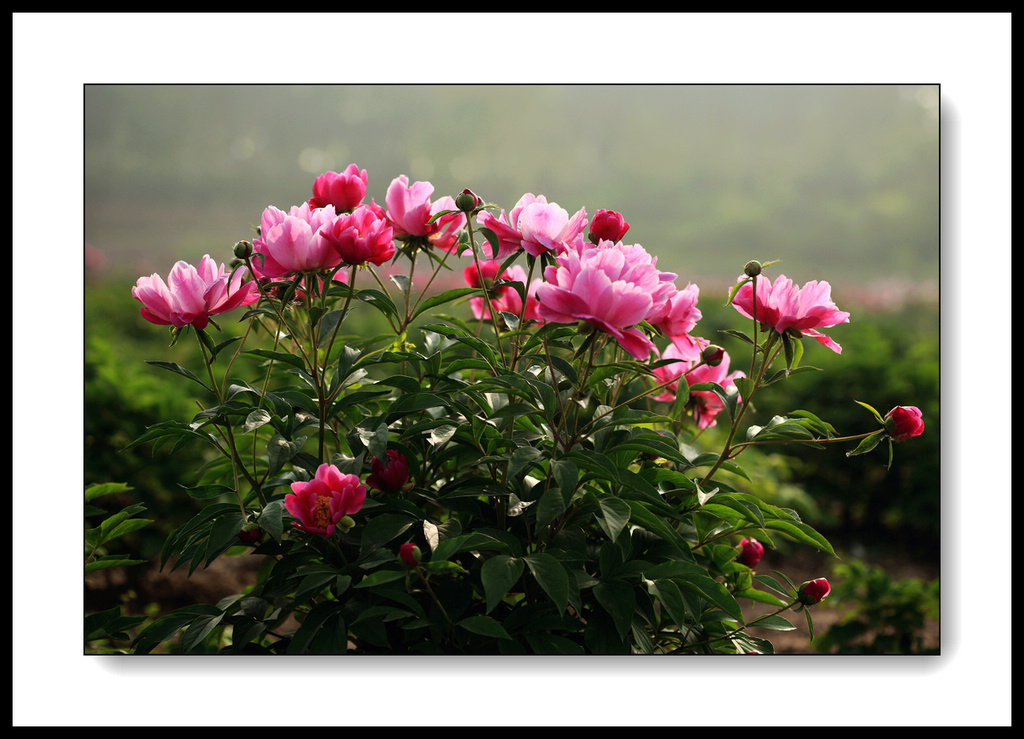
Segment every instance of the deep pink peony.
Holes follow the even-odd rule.
[[[579,237],[574,247],[566,248],[545,271],[544,281],[537,289],[540,316],[546,320],[561,323],[583,321],[613,336],[626,351],[637,359],[646,359],[656,346],[636,325],[663,311],[674,287],[655,266],[655,260],[639,245],[603,242],[595,246],[586,244]]]
[[[602,240],[606,240],[614,242],[622,240],[629,228],[628,224],[620,213],[598,208],[590,225],[589,240],[595,244]]]
[[[490,302],[496,311],[510,313],[516,316],[522,316],[524,321],[544,322],[539,311],[539,304],[535,296],[542,280],[533,280],[526,290],[526,308],[524,313],[522,299],[518,290],[514,286],[508,285],[491,288],[492,284],[498,279],[497,271],[500,267],[500,262],[496,261],[480,262],[480,271],[478,275],[476,263],[467,267],[463,271],[465,282],[472,287],[480,287],[480,277],[483,276],[484,283],[489,289]],[[469,300],[475,318],[485,320],[490,318],[487,302],[483,297],[474,297]],[[514,265],[501,274],[501,279],[525,284],[528,276],[521,266]]]
[[[801,603],[805,605],[813,605],[818,603],[830,593],[830,585],[826,578],[818,578],[801,584],[798,593],[798,598]]]
[[[360,206],[350,214],[339,216],[323,230],[323,236],[336,251],[344,263],[351,265],[358,265],[370,262],[378,266],[393,257],[395,252],[392,228],[385,219],[379,218],[369,206]]]
[[[284,504],[288,512],[298,520],[292,524],[297,529],[310,533],[331,536],[342,517],[356,513],[362,508],[367,490],[356,475],[342,474],[334,465],[322,464],[318,467],[315,477],[307,482],[295,482],[291,484],[292,493],[285,495]]]
[[[754,568],[760,562],[764,554],[764,546],[756,540],[744,538],[740,544],[741,551],[736,560],[747,567]]]
[[[703,314],[697,307],[699,287],[691,283],[682,290],[677,291],[669,298],[664,313],[649,320],[654,327],[670,338],[680,351],[682,356],[686,358],[698,355],[701,349],[696,338],[690,335]]]
[[[839,310],[831,298],[831,287],[828,282],[810,281],[801,288],[781,274],[773,284],[764,276],[757,278],[756,317],[759,323],[772,327],[780,334],[791,329],[810,336],[838,354],[843,350],[833,339],[815,330],[849,322],[849,313]],[[732,303],[739,312],[749,318],[754,318],[753,287],[747,282],[737,293]]]
[[[410,478],[408,464],[404,456],[396,450],[390,449],[386,450],[387,462],[386,467],[376,456],[371,461],[371,472],[366,481],[369,486],[386,493],[395,493],[402,489]]]
[[[924,429],[924,424],[921,411],[916,407],[912,406],[898,406],[889,411],[886,415],[886,422],[885,427],[893,441],[901,442],[920,435]]]
[[[491,254],[489,242],[482,247],[490,259],[501,260],[521,249],[534,256],[547,252],[559,253],[579,236],[587,225],[586,212],[583,207],[570,218],[569,213],[555,203],[548,203],[543,195],[538,196],[528,193],[523,195],[506,218],[504,209],[497,218],[485,210],[477,217],[480,225],[493,231],[499,240],[498,254]]]
[[[406,175],[400,175],[392,181],[385,196],[386,214],[395,238],[422,237],[433,246],[447,252],[457,246],[459,234],[466,225],[466,217],[461,211],[442,216],[431,223],[430,219],[440,211],[457,210],[454,199],[448,195],[432,202],[430,198],[435,188],[428,182],[414,182],[411,186]]]
[[[334,269],[340,262],[340,256],[324,236],[325,229],[330,227],[337,216],[333,205],[313,209],[307,202],[299,206],[293,206],[288,213],[273,206],[266,207],[261,218],[260,236],[253,241],[253,251],[263,256],[261,267],[259,257],[253,257],[253,262],[261,275],[274,278],[297,273]]]
[[[233,277],[222,264],[218,266],[209,255],[204,255],[197,268],[183,261],[177,262],[171,270],[166,284],[158,274],[138,278],[136,285],[131,291],[133,296],[142,303],[141,314],[146,320],[159,325],[170,325],[179,328],[190,324],[199,329],[206,328],[211,315],[222,313],[256,302],[260,296],[256,284],[251,280],[242,284],[247,271],[244,267],[236,270]]]
[[[728,353],[722,352],[720,363],[714,366],[700,363],[701,353],[695,359],[688,351],[684,351],[674,344],[670,344],[661,354],[661,359],[670,359],[679,360],[652,370],[660,383],[670,382],[660,394],[653,397],[657,401],[674,402],[679,379],[684,376],[689,386],[712,381],[725,389],[735,385],[735,380],[746,375],[741,371],[729,372],[730,359]],[[689,392],[689,402],[692,406],[695,421],[701,429],[714,426],[717,414],[723,410],[724,406],[718,395],[711,391],[698,390]],[[710,344],[706,339],[697,339],[698,345],[702,350]]]
[[[316,178],[313,185],[313,196],[307,203],[314,208],[321,208],[332,205],[337,213],[351,211],[361,204],[365,196],[367,187],[367,174],[365,170],[360,171],[357,165],[352,163],[342,172],[327,172]]]

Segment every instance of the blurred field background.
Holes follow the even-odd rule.
[[[143,320],[129,291],[139,274],[167,273],[178,258],[193,262],[206,253],[227,263],[234,242],[249,237],[267,204],[286,209],[309,198],[314,176],[355,163],[369,174],[368,196],[382,204],[389,181],[399,174],[435,184],[435,197],[468,188],[509,211],[523,193],[542,194],[571,212],[603,208],[622,212],[631,225],[626,241],[639,243],[659,258],[659,266],[701,286],[702,337],[736,324],[736,312],[722,307],[727,290],[749,259],[782,260],[768,274],[784,273],[799,283],[826,279],[851,321],[828,332],[845,348],[841,356],[808,341],[804,361],[826,371],[800,375],[760,399],[760,418],[802,407],[819,414],[845,434],[871,429],[871,419],[853,400],[868,401],[883,413],[896,404],[916,405],[924,411],[926,434],[897,448],[893,468],[886,472],[884,452],[847,460],[842,449],[768,452],[760,463],[756,492],[795,509],[833,540],[843,562],[799,560],[799,551],[768,553],[765,570],[809,567],[808,578],[828,575],[836,587],[829,603],[839,644],[816,640],[839,651],[916,653],[936,649],[939,547],[939,99],[938,86],[868,85],[529,86],[419,85],[293,86],[85,85],[85,482],[125,481],[158,521],[130,542],[141,556],[154,557],[167,533],[191,514],[179,474],[200,461],[187,446],[178,455],[118,451],[151,424],[169,418],[188,419],[196,410],[186,384],[144,362],[156,358],[197,367],[191,340],[169,350],[167,331]],[[98,609],[113,597],[137,609],[162,608],[141,567],[118,581],[93,580],[87,593]]]

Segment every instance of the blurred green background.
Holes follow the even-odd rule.
[[[939,99],[937,86],[623,85],[360,85],[354,86],[86,85],[85,90],[85,482],[126,481],[160,519],[130,544],[147,557],[158,551],[164,535],[190,515],[191,502],[181,491],[181,471],[198,467],[203,450],[186,447],[177,454],[119,450],[153,422],[189,419],[196,410],[187,382],[144,363],[151,358],[199,368],[193,337],[170,350],[167,330],[143,321],[129,291],[139,274],[167,273],[178,258],[193,262],[206,253],[226,263],[236,240],[249,238],[267,204],[286,209],[309,198],[314,176],[355,163],[369,173],[368,197],[382,204],[388,183],[399,174],[435,184],[435,197],[468,188],[508,211],[525,192],[544,195],[570,212],[603,208],[622,212],[631,225],[626,241],[639,243],[659,258],[659,266],[701,286],[699,335],[711,338],[717,328],[737,328],[735,310],[722,308],[727,290],[749,259],[782,260],[768,270],[800,282],[828,280],[839,308],[851,312],[851,322],[827,331],[845,348],[839,356],[808,339],[804,363],[823,368],[766,391],[757,404],[760,419],[801,407],[819,414],[844,434],[871,430],[873,421],[853,400],[867,401],[883,413],[898,403],[922,408],[926,434],[897,448],[893,469],[886,471],[884,451],[848,461],[845,448],[765,454],[756,483],[759,493],[793,507],[841,547],[847,562],[882,547],[937,574],[939,555]]]

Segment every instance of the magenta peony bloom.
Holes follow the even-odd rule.
[[[885,427],[893,441],[901,442],[920,435],[924,429],[924,424],[921,411],[916,407],[912,406],[898,406],[889,411],[886,415]]]
[[[288,214],[273,206],[267,207],[262,214],[260,236],[253,241],[254,252],[263,256],[262,266],[257,267],[263,276],[275,278],[300,272],[307,272],[334,269],[340,262],[340,256],[324,236],[324,231],[331,226],[337,216],[334,207],[330,205],[320,208],[311,208],[307,202],[299,206],[293,206]],[[253,263],[259,265],[260,259],[254,256]]]
[[[737,561],[753,569],[761,560],[764,554],[764,546],[756,540],[744,538],[740,544],[741,551],[737,559]]]
[[[621,240],[629,229],[629,225],[620,213],[598,208],[590,225],[589,240],[595,244],[602,240],[606,240],[614,242]]]
[[[351,214],[338,216],[323,232],[324,237],[347,265],[358,265],[370,262],[378,266],[394,256],[395,248],[392,236],[393,232],[386,219],[379,218],[369,206],[359,206]]]
[[[818,603],[830,593],[830,585],[826,578],[818,578],[801,584],[798,593],[798,597],[800,602],[805,605],[813,605]]]
[[[358,167],[353,162],[342,173],[332,172],[327,172],[316,178],[313,185],[313,196],[307,203],[313,208],[321,208],[331,205],[337,213],[351,211],[361,204],[365,196],[367,187],[367,174],[365,170],[360,171]]]
[[[653,370],[660,384],[673,380],[654,400],[674,402],[679,378],[685,376],[688,386],[708,382],[714,382],[726,389],[735,385],[735,380],[746,375],[741,371],[729,372],[730,359],[728,353],[723,351],[719,364],[713,366],[701,363],[701,351],[710,344],[706,339],[697,339],[697,344],[700,348],[696,356],[674,344],[669,345],[661,354],[661,359],[674,359],[679,361],[658,367]],[[711,391],[698,390],[689,392],[689,404],[693,406],[694,419],[701,429],[716,425],[715,416],[725,408],[718,395]]]
[[[448,252],[457,246],[459,233],[466,225],[466,216],[460,212],[448,214],[431,223],[430,219],[437,213],[448,210],[457,210],[454,199],[449,196],[445,196],[432,203],[430,198],[435,187],[428,182],[415,182],[410,186],[406,175],[401,175],[392,181],[386,193],[386,215],[395,238],[412,237],[422,237],[435,247]]]
[[[839,310],[831,298],[831,286],[826,282],[810,281],[800,288],[784,275],[780,275],[773,284],[764,276],[757,279],[756,318],[762,324],[772,327],[780,334],[790,329],[812,337],[838,354],[843,350],[833,339],[815,330],[829,327],[849,321],[849,313]],[[753,288],[748,282],[737,293],[732,302],[737,311],[749,318],[754,318]]]
[[[396,450],[390,449],[386,450],[387,462],[386,466],[376,456],[371,461],[371,473],[367,478],[366,483],[376,489],[386,493],[394,493],[400,491],[410,478],[408,463],[402,454]]]
[[[586,212],[583,207],[570,218],[567,212],[555,203],[548,203],[545,197],[527,193],[521,197],[507,218],[503,210],[498,218],[485,211],[477,217],[480,225],[493,231],[499,239],[498,253],[492,255],[489,243],[485,243],[482,247],[490,259],[501,260],[521,249],[534,256],[550,251],[558,254],[579,236],[587,225]]]
[[[232,310],[240,306],[253,304],[260,296],[254,281],[242,282],[247,270],[240,268],[231,275],[223,265],[218,266],[209,255],[204,255],[197,268],[183,261],[177,262],[171,270],[166,285],[158,274],[138,278],[136,285],[131,291],[133,296],[142,303],[141,314],[146,320],[159,325],[171,325],[180,329],[189,323],[198,329],[206,328],[210,316]]]
[[[545,271],[544,281],[537,289],[541,317],[549,321],[568,323],[583,321],[613,336],[624,349],[637,359],[646,359],[655,348],[653,343],[636,325],[663,311],[674,287],[655,266],[653,258],[639,245],[603,242],[596,246],[587,245],[579,237],[573,247],[565,249]]]
[[[297,529],[310,533],[331,536],[342,517],[356,513],[362,508],[367,490],[356,475],[342,474],[334,465],[322,464],[318,467],[315,477],[307,482],[295,482],[291,484],[292,493],[285,495],[284,503],[288,512],[298,520],[292,524]]]

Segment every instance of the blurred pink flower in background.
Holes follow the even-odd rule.
[[[299,206],[293,206],[288,213],[273,206],[267,207],[262,214],[260,234],[253,242],[253,251],[263,256],[262,265],[259,257],[254,256],[252,262],[258,275],[274,278],[296,273],[332,269],[339,264],[341,259],[338,253],[326,239],[323,231],[333,223],[337,216],[333,206],[329,205],[322,208],[312,208],[307,202]]]
[[[849,321],[849,313],[839,310],[831,298],[831,287],[828,282],[810,281],[801,288],[782,274],[772,284],[767,277],[757,277],[756,304],[756,318],[760,323],[770,326],[781,334],[790,329],[812,337],[836,353],[841,353],[841,346],[829,337],[815,330],[829,327]],[[737,293],[732,303],[741,314],[749,318],[754,318],[755,300],[753,287],[747,282]]]
[[[180,328],[190,324],[199,329],[206,328],[211,315],[223,313],[244,305],[252,304],[260,297],[254,281],[242,282],[248,271],[244,268],[237,269],[232,276],[222,264],[218,266],[208,254],[200,260],[198,268],[183,261],[177,262],[171,270],[166,283],[155,273],[148,277],[139,277],[131,291],[133,296],[144,304],[140,311],[143,318],[157,325],[170,325]]]
[[[337,213],[353,210],[362,203],[366,193],[367,185],[367,174],[365,170],[360,171],[358,167],[353,162],[342,172],[327,172],[316,178],[313,185],[313,196],[307,203],[314,208],[321,208],[332,205]]]
[[[555,203],[548,203],[543,195],[538,196],[528,193],[523,195],[506,218],[504,209],[498,218],[485,211],[477,217],[481,227],[491,229],[499,239],[498,254],[492,254],[489,243],[484,243],[482,247],[489,258],[500,260],[521,249],[534,256],[550,251],[558,253],[569,243],[582,233],[587,224],[585,207],[569,218],[568,212]]]
[[[652,258],[638,245],[604,242],[596,246],[586,245],[580,237],[575,248],[566,248],[545,271],[544,281],[537,289],[541,318],[563,324],[584,321],[614,337],[627,352],[638,359],[646,359],[655,348],[653,343],[636,325],[663,311],[674,287],[667,277],[675,277],[657,269]]]

